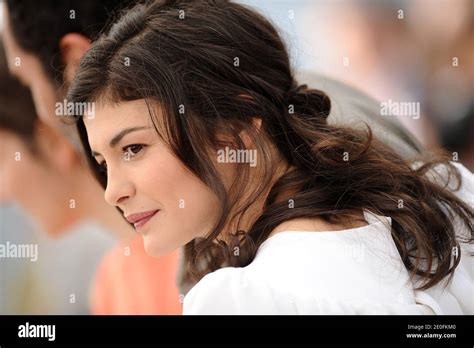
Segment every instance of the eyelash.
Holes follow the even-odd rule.
[[[137,153],[130,153],[130,156],[133,157],[137,155],[145,146],[144,144],[129,144],[131,145],[124,146],[122,149],[124,155],[129,151],[127,150],[133,147],[139,147],[139,151],[138,149]]]
[[[122,152],[125,157],[125,154],[129,153],[129,157],[132,158],[139,154],[146,146],[145,144],[132,144],[125,146],[122,148]],[[99,163],[99,170],[104,173],[107,173],[107,165],[105,161],[103,161]],[[133,150],[131,153],[127,151],[133,147],[139,147],[139,150],[135,153],[133,153]]]

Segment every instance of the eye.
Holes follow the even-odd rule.
[[[145,146],[144,144],[132,144],[124,147],[122,149],[125,159],[127,160],[137,155]]]

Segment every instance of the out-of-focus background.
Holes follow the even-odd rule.
[[[419,114],[395,112],[380,116],[397,118],[428,149],[444,147],[457,156],[459,161],[474,172],[474,1],[470,0],[349,0],[242,0],[241,2],[257,9],[278,27],[287,43],[295,69],[315,72],[338,79],[365,92],[376,99],[389,108],[405,105],[418,105]],[[12,243],[37,244],[40,256],[37,261],[17,258],[0,258],[0,313],[88,313],[87,294],[91,267],[81,267],[81,262],[90,258],[87,249],[71,252],[85,238],[81,231],[58,240],[47,237],[37,226],[14,202],[3,202],[0,208],[0,244]],[[104,251],[114,243],[101,240]]]
[[[420,104],[420,118],[407,115],[393,115],[429,149],[438,146],[446,147],[450,152],[458,152],[460,161],[473,172],[474,168],[474,1],[470,0],[342,0],[338,1],[324,0],[268,1],[246,0],[242,2],[259,9],[261,13],[269,16],[280,29],[288,44],[295,68],[313,71],[336,78],[362,90],[381,102],[404,103],[415,102]]]

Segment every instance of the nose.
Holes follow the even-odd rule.
[[[124,172],[119,170],[118,169],[114,170],[109,167],[107,177],[107,184],[106,189],[104,195],[105,199],[110,205],[114,206],[118,206],[126,200],[131,197],[135,194],[135,187],[132,181],[128,179]]]

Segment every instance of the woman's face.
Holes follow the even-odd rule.
[[[134,222],[135,229],[143,236],[145,248],[150,255],[159,256],[170,252],[197,237],[203,237],[209,232],[217,216],[218,201],[214,193],[188,170],[172,153],[170,149],[158,135],[152,123],[144,99],[111,105],[97,105],[94,117],[84,117],[84,123],[87,131],[90,147],[97,162],[107,166],[107,186],[105,192],[105,199],[111,205],[119,207],[130,222]]]

